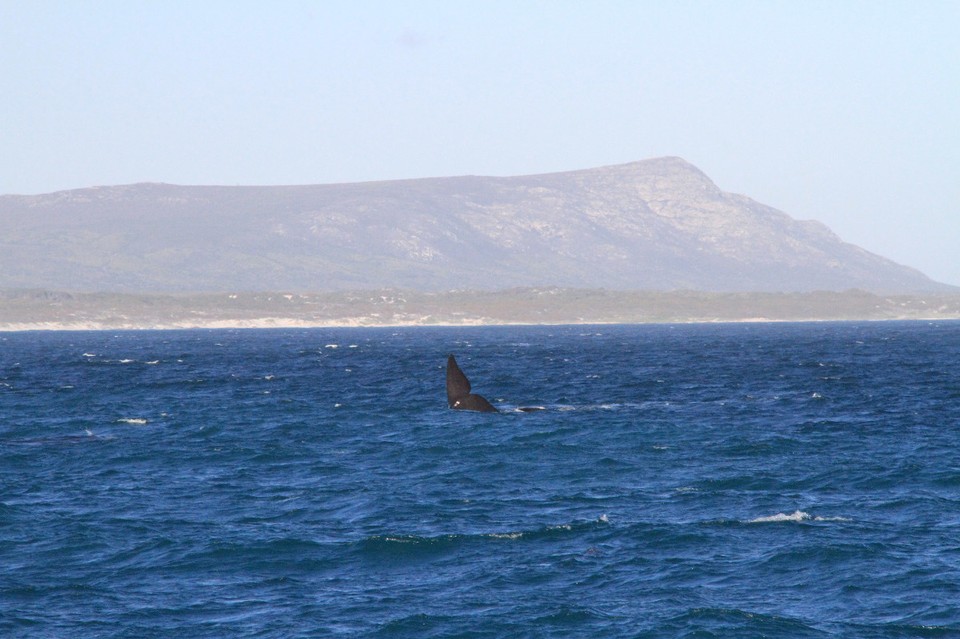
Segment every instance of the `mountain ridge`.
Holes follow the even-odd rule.
[[[34,288],[125,292],[250,291],[279,290],[312,291],[399,288],[429,291],[545,286],[628,290],[797,291],[862,289],[880,292],[916,292],[957,290],[842,240],[817,221],[800,221],[748,197],[722,191],[705,173],[678,157],[668,157],[566,172],[502,177],[464,176],[319,185],[267,186],[186,186],[157,183],[93,187],[32,196],[0,195],[0,288]]]

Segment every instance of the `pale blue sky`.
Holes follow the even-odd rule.
[[[419,0],[318,2],[0,0],[0,193],[38,193],[85,186],[155,181],[183,184],[302,184],[470,174],[513,175],[593,167],[667,155],[679,155],[702,169],[724,190],[742,193],[800,219],[818,219],[848,241],[956,285],[960,280],[960,2],[908,0],[902,2],[524,1]]]

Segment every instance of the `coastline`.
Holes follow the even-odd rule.
[[[213,320],[205,322],[182,322],[158,324],[75,322],[60,323],[52,322],[18,323],[0,324],[0,333],[49,332],[151,331],[204,330],[319,329],[369,328],[373,329],[427,327],[447,328],[466,327],[521,326],[577,326],[699,324],[741,324],[859,322],[935,322],[960,321],[960,317],[912,317],[823,319],[808,318],[802,319],[777,319],[758,317],[734,319],[713,319],[695,318],[651,321],[612,321],[592,320],[543,322],[493,321],[436,322],[426,321],[411,321],[387,323],[372,323],[364,321],[341,320],[337,321],[313,321],[277,318],[267,318],[244,320]]]
[[[861,291],[792,293],[725,293],[686,291],[612,291],[597,289],[528,288],[499,291],[454,291],[435,293],[390,290],[335,292],[306,294],[268,293],[150,294],[73,293],[44,291],[0,291],[0,332],[138,330],[406,327],[419,326],[485,326],[799,322],[826,321],[931,321],[960,319],[960,293],[883,295]]]
[[[514,323],[471,321],[460,323],[444,323],[411,321],[387,323],[373,323],[357,319],[347,319],[324,321],[316,321],[288,318],[274,318],[266,317],[254,319],[228,319],[191,322],[187,321],[162,323],[100,322],[52,322],[14,323],[0,324],[0,332],[57,331],[134,331],[243,329],[348,328],[379,328],[425,326],[467,326],[512,325]],[[521,326],[526,323],[516,323]]]

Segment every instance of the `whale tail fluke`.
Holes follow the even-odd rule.
[[[446,387],[449,407],[453,409],[483,412],[500,412],[482,396],[471,393],[471,385],[468,379],[456,362],[455,358],[452,354],[448,356],[446,379]]]

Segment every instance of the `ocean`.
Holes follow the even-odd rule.
[[[0,637],[280,637],[859,637],[960,637],[960,322],[886,322],[882,323],[770,323],[612,326],[459,327],[0,333]],[[449,410],[444,389],[446,357],[450,352],[499,415]],[[516,408],[533,404],[546,410],[526,414]]]

